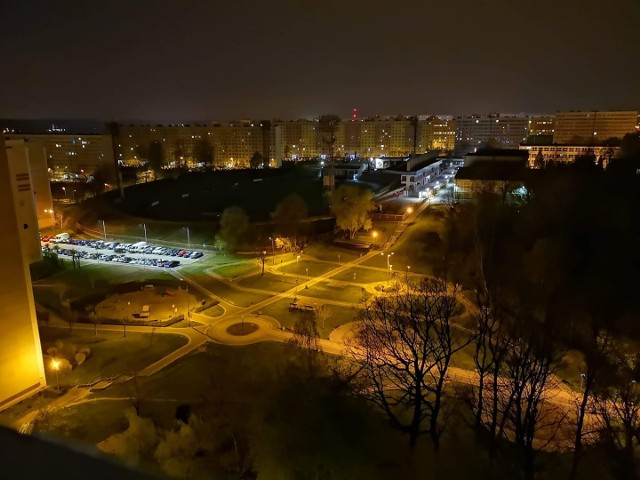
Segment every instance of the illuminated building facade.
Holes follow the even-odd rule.
[[[596,111],[584,112],[576,111],[574,112],[559,112],[555,114],[555,119],[553,143],[566,144],[600,144],[606,140],[614,137],[621,138],[626,134],[638,130],[638,111]]]
[[[603,166],[607,166],[608,162],[619,154],[620,147],[612,146],[574,145],[560,144],[554,144],[550,145],[521,145],[519,149],[529,151],[528,163],[530,168],[535,168],[541,160],[545,164],[552,162],[563,163],[567,164],[572,163],[579,157],[589,155],[593,155],[597,161],[602,160]]]
[[[418,119],[418,130],[417,153],[421,153],[433,150],[449,151],[453,151],[455,147],[455,140],[456,136],[455,127],[455,119],[451,116],[425,116]]]
[[[554,132],[555,115],[531,115],[529,118],[529,135],[534,136],[553,136]]]
[[[496,114],[462,116],[456,117],[456,151],[459,155],[475,151],[490,140],[495,140],[503,148],[518,148],[520,143],[524,142],[529,134],[529,118],[524,115],[511,115],[495,113]]]
[[[112,152],[111,139],[110,135],[99,135],[93,134],[83,135],[52,133],[44,134],[4,134],[5,140],[19,140],[23,139],[28,142],[39,143],[44,147],[51,180],[70,181],[78,180],[83,182],[87,175],[91,175],[99,168],[110,182],[115,180],[115,170]]]
[[[0,319],[0,409],[6,408],[37,392],[46,386],[45,376],[29,270],[29,264],[41,259],[37,220],[27,150],[25,142],[11,142],[8,146],[0,137],[0,194],[3,198],[0,202],[0,217],[3,221],[3,232],[0,236],[0,248],[5,252],[16,252],[5,259],[2,269],[4,282],[0,290],[0,301],[2,305],[2,315]]]

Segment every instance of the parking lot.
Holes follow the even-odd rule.
[[[126,265],[161,268],[174,268],[191,264],[204,257],[204,252],[172,247],[164,247],[146,244],[146,242],[131,243],[121,243],[116,241],[108,242],[93,240],[62,238],[65,234],[54,236],[41,237],[43,253],[53,250],[62,258],[66,258],[93,263],[114,263]]]

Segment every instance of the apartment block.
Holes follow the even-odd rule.
[[[627,133],[631,133],[638,130],[638,111],[591,111],[587,112],[575,111],[568,112],[557,112],[555,116],[553,143],[564,144],[601,144],[612,137],[621,138]]]
[[[475,151],[490,140],[495,140],[503,148],[518,148],[519,144],[525,141],[529,133],[529,117],[525,115],[517,115],[494,113],[495,114],[462,116],[456,117],[456,153],[463,154]]]

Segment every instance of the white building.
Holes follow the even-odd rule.
[[[528,151],[529,156],[528,161],[529,167],[535,168],[539,157],[544,163],[555,162],[567,164],[572,163],[579,157],[589,155],[594,155],[597,161],[602,160],[605,167],[611,159],[616,157],[620,151],[620,147],[577,145],[568,145],[557,144],[553,145],[521,145],[519,149]]]

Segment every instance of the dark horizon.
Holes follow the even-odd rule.
[[[128,4],[70,1],[53,3],[36,0],[27,2],[4,2],[0,10],[0,55],[7,70],[0,80],[0,113],[4,118],[115,119],[144,119],[150,123],[194,123],[237,119],[312,118],[324,113],[335,113],[347,118],[355,107],[362,117],[421,114],[520,113],[552,113],[559,110],[615,110],[640,109],[636,86],[640,81],[640,66],[634,61],[640,42],[634,22],[640,15],[640,4],[628,0],[538,1],[535,8],[503,0],[487,1],[463,0],[434,5],[422,1],[406,0],[390,5],[354,0],[347,3],[332,0],[307,6],[292,0],[265,3],[245,1],[215,4],[193,1],[161,3],[143,0]]]

